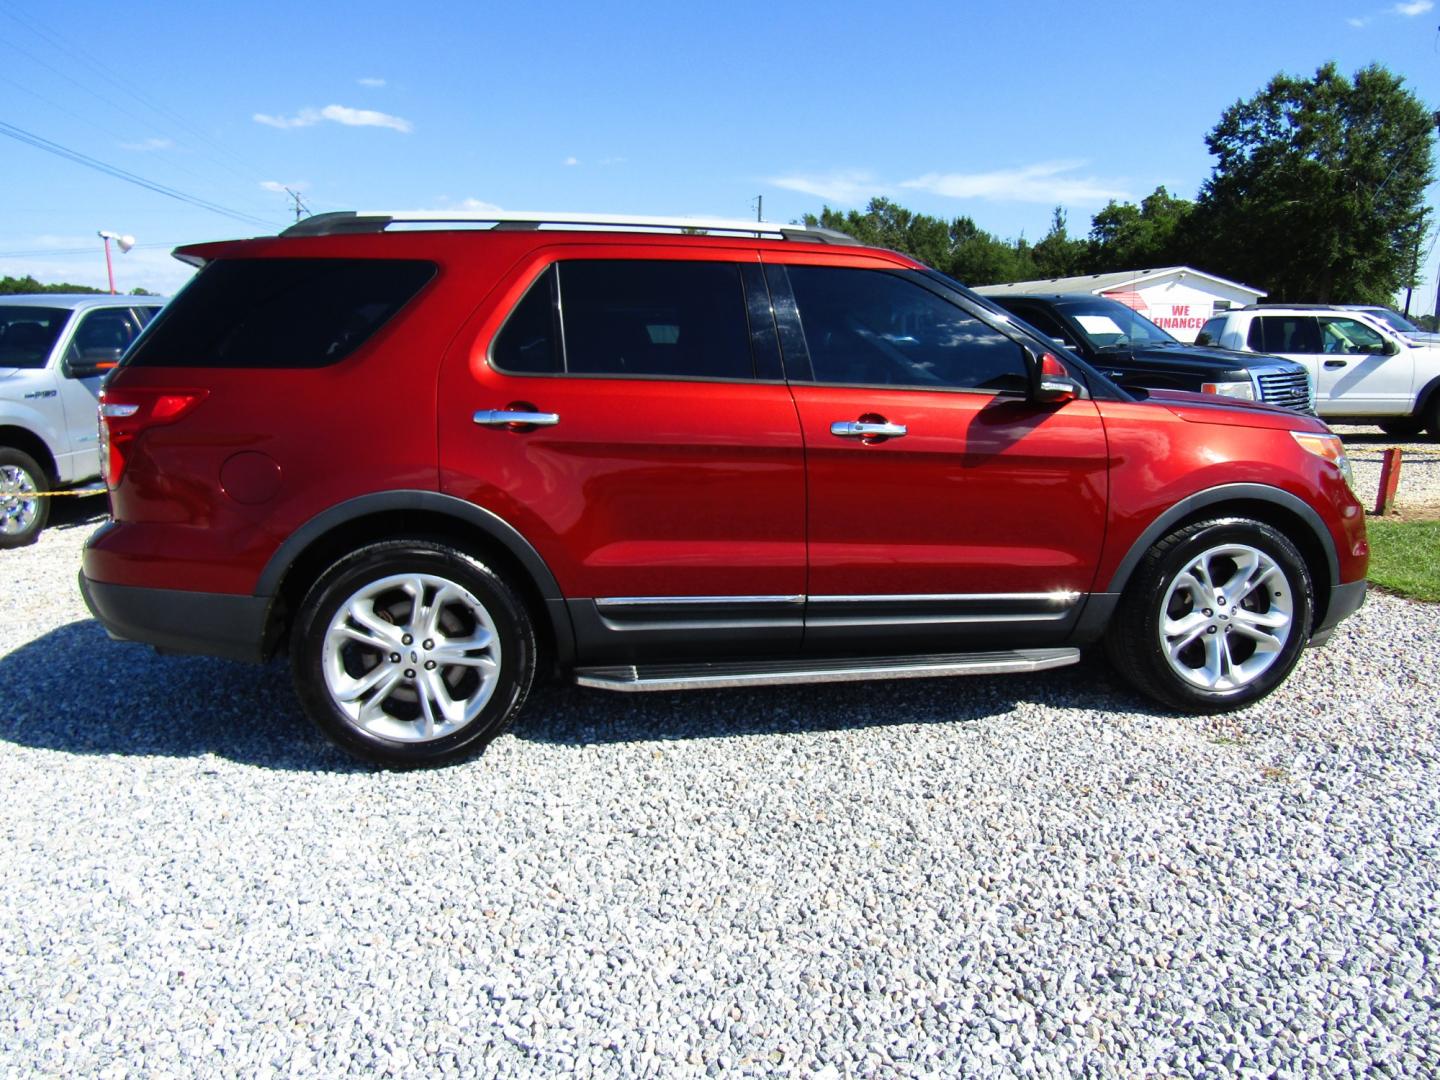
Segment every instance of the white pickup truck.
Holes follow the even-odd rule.
[[[1391,435],[1408,436],[1427,429],[1432,436],[1440,437],[1440,346],[1396,332],[1388,323],[1357,307],[1298,305],[1254,305],[1219,313],[1203,326],[1197,344],[1278,355],[1306,364],[1315,386],[1316,413],[1328,422],[1374,423]]]
[[[36,493],[78,486],[100,478],[97,402],[100,381],[165,302],[159,297],[97,295],[39,294],[0,296],[0,549],[32,543],[48,518],[51,500]]]

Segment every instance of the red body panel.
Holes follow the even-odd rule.
[[[1104,432],[1093,402],[1076,401],[1060,408],[1033,405],[1020,399],[976,393],[794,386],[809,457],[810,595],[1042,593],[1089,590],[1105,534],[1106,452]],[[907,426],[906,436],[868,443],[831,434],[832,422],[858,420],[864,414]]]

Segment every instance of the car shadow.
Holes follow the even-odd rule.
[[[65,496],[54,499],[46,529],[66,530],[79,528],[90,529],[102,523],[109,515],[108,496],[103,493],[80,496]]]
[[[143,645],[110,641],[95,620],[83,620],[55,629],[0,658],[0,685],[5,685],[8,707],[0,718],[0,739],[21,746],[76,754],[190,757],[210,755],[266,769],[319,772],[374,771],[331,746],[304,716],[290,689],[288,666],[280,659],[262,667],[204,657],[161,656]],[[523,740],[565,746],[822,732],[913,724],[968,723],[1006,715],[1025,703],[1081,709],[1145,709],[1111,682],[1104,663],[1090,662],[1036,675],[912,680],[707,691],[625,694],[552,683],[538,684],[511,733]]]

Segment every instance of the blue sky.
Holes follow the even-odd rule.
[[[965,214],[998,235],[1041,237],[1058,202],[1078,234],[1108,198],[1139,200],[1158,185],[1192,198],[1212,167],[1203,139],[1228,104],[1253,94],[1280,70],[1307,75],[1328,59],[1347,72],[1377,60],[1399,74],[1424,101],[1440,109],[1440,11],[1431,0],[1177,3],[963,2],[596,4],[375,3],[103,4],[90,0],[45,6],[0,0],[0,122],[239,215],[241,221],[145,190],[9,138],[0,138],[0,272],[104,286],[105,268],[97,228],[135,235],[140,245],[116,261],[117,285],[173,292],[189,272],[167,254],[176,243],[265,233],[293,220],[283,186],[299,190],[311,210],[490,207],[750,217],[759,194],[768,220],[790,220],[822,206],[857,207],[877,193],[941,217]],[[1422,310],[1432,311],[1440,246],[1429,254]]]

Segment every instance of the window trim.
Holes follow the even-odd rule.
[[[784,385],[783,371],[779,377],[761,378],[755,326],[753,321],[751,288],[745,272],[750,261],[732,258],[710,259],[685,258],[627,257],[605,252],[581,257],[561,252],[552,254],[539,264],[491,336],[485,350],[484,359],[490,370],[507,378],[665,382],[753,385]],[[752,377],[634,373],[569,372],[567,344],[565,337],[563,276],[559,271],[560,264],[567,262],[603,262],[607,261],[716,265],[732,267],[736,271],[740,309],[746,324],[746,341],[751,361]],[[561,370],[550,372],[519,372],[500,366],[495,355],[497,346],[517,312],[541,279],[553,272],[555,280],[553,314],[556,335],[560,348]]]
[[[928,392],[976,394],[992,397],[1002,396],[1029,399],[1028,386],[1014,389],[996,389],[980,387],[878,384],[874,383],[821,381],[815,377],[813,363],[798,306],[789,277],[789,266],[883,273],[916,286],[1010,341],[1019,350],[1030,347],[1030,343],[965,304],[956,302],[955,295],[948,295],[925,273],[898,266],[881,266],[870,264],[859,266],[834,263],[767,261],[765,269],[773,300],[773,309],[780,328],[780,341],[788,382],[820,387],[871,389],[904,392]],[[792,359],[787,343],[794,345],[798,354],[793,365],[798,371],[803,363],[804,377],[791,373]],[[1029,383],[1021,351],[1021,377]]]

